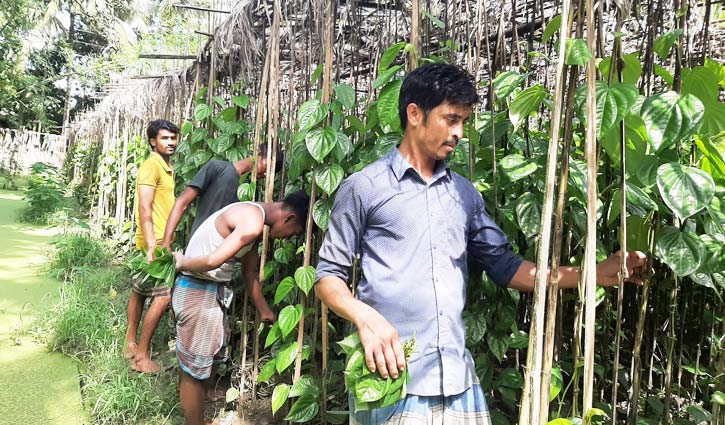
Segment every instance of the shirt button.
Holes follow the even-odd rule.
[[[443,311],[440,311],[439,314],[441,316],[445,315],[444,314]]]
[[[445,347],[441,347],[441,352],[444,352],[445,351]]]
[[[434,250],[437,249],[437,245],[435,244],[434,243],[432,247]]]

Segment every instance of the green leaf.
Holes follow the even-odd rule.
[[[232,97],[232,102],[237,106],[243,109],[246,109],[249,105],[250,101],[250,97],[246,94],[242,94],[242,95]]]
[[[299,305],[296,306],[288,305],[281,310],[278,316],[278,321],[279,327],[282,337],[286,337],[288,335],[292,332],[299,322],[302,315],[302,307]]]
[[[498,386],[503,386],[516,389],[519,389],[523,388],[524,378],[516,369],[508,368],[502,371],[497,383]]]
[[[194,116],[197,121],[201,121],[206,119],[207,118],[211,115],[213,111],[213,107],[210,106],[205,104],[200,104],[198,105],[197,105],[194,111]]]
[[[648,212],[653,211],[658,211],[658,207],[655,201],[652,200],[647,193],[635,185],[631,184],[627,186],[626,196],[627,194],[627,201],[632,205],[643,209],[645,213],[636,214],[640,216],[645,216]]]
[[[636,84],[642,74],[643,69],[639,57],[639,53],[630,53],[622,56],[623,67],[622,70],[622,83]],[[611,61],[611,56],[602,60],[599,65],[600,70],[605,79],[609,76]],[[614,81],[617,81],[616,77]]]
[[[333,149],[333,155],[336,160],[340,162],[344,161],[354,150],[354,147],[350,141],[350,138],[346,134],[341,131],[337,131],[337,140],[334,148]]]
[[[279,248],[274,251],[274,258],[276,262],[283,264],[288,264],[290,259],[289,256],[289,251],[284,248]]]
[[[541,222],[541,211],[542,203],[534,193],[527,192],[517,199],[515,210],[519,228],[529,238],[538,235]]]
[[[240,201],[250,201],[254,199],[256,188],[256,183],[252,182],[247,184],[246,182],[239,185],[237,189],[237,196]]]
[[[654,70],[654,74],[659,77],[668,84],[669,87],[672,88],[674,84],[674,78],[672,74],[664,67],[662,65],[656,64],[655,63]]]
[[[440,29],[445,29],[445,23],[430,13],[426,11],[424,11],[424,16],[426,16],[434,25]]]
[[[712,403],[721,405],[725,405],[725,393],[724,393],[720,391],[715,391],[712,395],[711,399]]]
[[[719,101],[719,76],[711,69],[703,66],[699,66],[692,69],[682,80],[681,94],[693,94],[702,102],[704,109],[701,126],[699,130],[701,134],[708,135],[714,135],[719,133],[725,129],[725,104]]]
[[[712,414],[700,406],[696,405],[688,405],[685,409],[692,419],[693,419],[694,423],[699,424],[704,422],[709,423],[712,419]]]
[[[275,357],[276,361],[275,367],[277,372],[281,374],[284,371],[295,361],[298,351],[298,346],[296,341],[290,341],[283,346],[277,353]]]
[[[283,406],[287,399],[290,391],[290,385],[282,383],[284,384],[277,384],[274,389],[271,400],[271,406],[273,415]]]
[[[697,236],[690,232],[681,232],[676,228],[669,226],[662,229],[657,236],[655,251],[656,256],[671,268],[675,272],[681,276],[686,276],[696,271],[700,266],[703,256],[703,247],[701,242]]]
[[[285,277],[278,285],[275,293],[274,304],[277,305],[283,300],[296,285],[295,280],[291,277]]]
[[[542,43],[547,43],[556,32],[558,32],[561,26],[561,22],[562,18],[560,14],[553,17],[546,26],[543,33],[542,38]]]
[[[342,181],[344,176],[344,170],[339,164],[331,164],[329,165],[324,165],[317,170],[315,174],[315,181],[320,188],[328,195],[332,195]]]
[[[668,32],[661,36],[656,39],[651,49],[658,55],[661,60],[665,60],[669,54],[670,51],[673,45],[679,38],[682,35],[683,31],[682,29],[678,29]]]
[[[509,107],[509,118],[515,129],[525,122],[527,118],[538,110],[542,102],[549,94],[547,90],[541,85],[537,84],[526,89],[518,93],[516,97],[511,103]]]
[[[576,65],[581,66],[585,65],[593,58],[588,48],[587,43],[584,39],[568,38],[566,41],[566,57],[565,61],[567,65]]]
[[[274,374],[275,372],[276,359],[273,358],[267,362],[262,368],[259,374],[256,379],[256,382],[259,383],[268,381]]]
[[[706,207],[713,198],[715,186],[712,178],[708,174],[701,170],[676,163],[668,163],[659,167],[657,174],[657,184],[661,195],[666,205],[679,217],[683,220],[695,214]]]
[[[281,338],[281,331],[278,322],[275,322],[270,329],[266,338],[265,343],[265,348],[267,348],[273,344],[280,338]]]
[[[323,128],[314,128],[308,132],[305,138],[305,142],[309,153],[314,159],[321,163],[327,155],[331,152],[335,145],[337,140],[337,131],[331,127],[327,127]]]
[[[501,362],[508,348],[508,336],[497,331],[489,331],[487,337],[487,342],[489,347],[496,358]]]
[[[382,125],[389,125],[392,129],[396,131],[400,129],[400,122],[398,109],[399,101],[399,95],[402,84],[402,80],[396,80],[386,85],[381,91],[376,106],[379,119]]]
[[[330,202],[322,199],[318,199],[313,206],[313,219],[317,226],[324,230],[328,229],[330,215],[331,213],[331,207]]]
[[[636,101],[638,97],[638,89],[633,84],[623,83],[618,83],[614,84],[610,87],[603,81],[596,81],[596,108],[597,138],[601,139],[615,126],[620,123],[629,112]],[[584,85],[579,87],[576,93],[576,110],[582,123],[586,126],[587,87]]]
[[[336,84],[334,89],[336,94],[337,98],[346,109],[351,109],[354,107],[356,100],[356,94],[354,88],[347,84],[340,83],[342,84]]]
[[[378,72],[379,74],[388,69],[400,52],[406,45],[406,42],[399,42],[391,46],[385,51],[381,57],[378,68]]]
[[[290,179],[296,179],[305,172],[311,169],[311,168],[314,163],[314,159],[309,153],[305,143],[297,143],[292,145],[289,163],[289,175]]]
[[[507,71],[499,74],[493,81],[494,93],[497,99],[502,100],[506,98],[517,88],[524,82],[528,75],[529,74],[521,74],[511,71]]]
[[[308,422],[314,418],[315,418],[319,411],[319,405],[315,397],[308,395],[306,395],[299,398],[292,406],[285,420],[293,422]]]
[[[550,401],[552,401],[556,398],[563,388],[564,383],[562,374],[561,369],[557,368],[552,368],[551,374],[550,387]]]
[[[226,403],[230,403],[238,399],[240,393],[239,389],[236,388],[232,386],[232,387],[228,388],[225,394],[225,401]]]
[[[391,383],[391,379],[383,379],[378,373],[373,373],[361,378],[355,385],[355,394],[356,400],[369,403],[382,399],[386,395]]]
[[[303,375],[293,384],[289,397],[298,397],[306,395],[310,395],[314,397],[318,396],[320,391],[316,381],[311,375]]]
[[[358,331],[346,336],[342,341],[336,342],[343,350],[348,357],[356,350],[362,347],[362,344],[360,340]]]
[[[696,144],[703,156],[701,163],[701,168],[708,173],[714,178],[722,182],[725,180],[725,158],[723,158],[723,153],[705,136],[701,137],[695,136],[695,140]]]
[[[294,275],[294,279],[298,287],[307,295],[312,288],[315,282],[315,276],[316,270],[314,266],[307,266],[305,267],[298,267]]]
[[[318,99],[311,99],[301,105],[297,114],[297,123],[300,130],[309,129],[319,123],[326,118],[329,112],[329,105],[323,105]]]
[[[650,145],[658,152],[670,148],[681,140],[690,137],[697,129],[703,117],[703,103],[694,96],[689,94],[678,95],[676,92],[670,91],[651,96],[646,99],[642,105],[641,114],[648,132]]]
[[[528,347],[529,338],[527,333],[523,331],[519,330],[509,336],[510,340],[509,341],[509,348],[518,349],[523,349]]]
[[[324,63],[319,63],[313,72],[310,79],[311,83],[311,85],[315,85],[317,81],[320,77],[322,74],[324,67]]]
[[[374,82],[374,90],[388,83],[403,66],[401,65],[396,65],[380,73]]]
[[[547,422],[547,425],[573,425],[573,423],[571,420],[564,418],[558,418],[551,421]]]
[[[504,174],[512,181],[516,181],[532,174],[537,170],[538,166],[533,160],[527,159],[519,154],[513,154],[502,158],[499,164]]]

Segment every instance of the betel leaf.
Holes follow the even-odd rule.
[[[713,70],[704,66],[699,66],[692,69],[682,80],[681,94],[693,94],[701,101],[704,107],[704,111],[699,132],[704,135],[714,135],[719,133],[725,129],[725,104],[719,100],[719,77]]]
[[[316,225],[322,229],[327,230],[329,225],[329,221],[332,207],[330,199],[318,199],[313,206],[313,219]]]
[[[285,419],[292,422],[307,422],[314,418],[319,413],[319,405],[315,397],[308,395],[304,395],[297,400],[292,406],[288,414]]]
[[[314,266],[307,266],[305,267],[298,267],[294,274],[294,278],[296,283],[301,290],[307,295],[308,295],[314,284],[315,280],[315,276],[316,270]]]
[[[281,331],[278,322],[275,322],[270,329],[267,335],[265,342],[265,348],[267,348],[273,344],[279,339],[281,338]]]
[[[671,147],[681,140],[691,136],[698,128],[702,119],[704,106],[698,98],[690,94],[680,95],[673,91],[669,91],[648,97],[642,105],[641,114],[646,126],[651,146],[659,152]]]
[[[679,38],[682,35],[683,31],[682,29],[677,29],[664,34],[656,39],[652,46],[652,50],[658,55],[661,60],[665,60],[669,54],[670,51],[673,45]]]
[[[340,162],[344,161],[354,150],[354,147],[351,142],[349,137],[341,131],[337,131],[337,140],[335,146],[333,150],[333,155],[336,160]]]
[[[530,175],[537,170],[538,166],[533,160],[527,159],[519,154],[512,154],[501,159],[500,163],[499,163],[503,172],[510,180],[515,181]]]
[[[398,109],[400,89],[402,85],[402,80],[396,80],[386,85],[381,90],[376,107],[379,119],[381,124],[390,126],[392,130],[396,131],[400,129],[400,122]]]
[[[657,184],[661,195],[666,205],[681,219],[685,219],[695,214],[706,207],[714,196],[715,185],[711,176],[701,170],[676,163],[668,163],[658,167],[657,178]]]
[[[528,75],[529,74],[521,74],[511,71],[507,71],[499,74],[492,82],[495,95],[497,99],[501,100],[507,97],[524,82]]]
[[[296,341],[290,341],[283,346],[277,353],[275,357],[276,359],[275,367],[277,372],[281,373],[289,367],[295,360],[297,356],[298,350],[298,345]]]
[[[515,210],[519,228],[520,228],[527,237],[532,237],[538,235],[541,222],[541,212],[542,202],[532,193],[525,193],[517,199]]]
[[[699,267],[702,261],[703,255],[703,247],[701,242],[697,236],[690,232],[683,232],[673,226],[669,226],[662,229],[657,235],[657,239],[655,249],[656,256],[676,273],[681,276],[686,276],[696,271]]]
[[[529,116],[537,111],[543,101],[549,94],[544,86],[537,84],[521,91],[511,103],[509,107],[509,117],[512,124],[517,128],[524,123]]]
[[[558,418],[547,422],[547,425],[573,425],[573,423],[570,419],[564,418]]]
[[[237,189],[237,196],[240,201],[249,201],[253,200],[256,189],[256,183],[252,182],[250,183],[246,182],[239,185]]]
[[[302,306],[300,305],[295,306],[287,305],[281,310],[279,314],[277,323],[279,327],[282,337],[286,337],[288,335],[292,332],[299,322],[302,315]]]
[[[324,159],[332,150],[336,144],[337,136],[337,131],[331,127],[320,128],[318,127],[309,131],[305,137],[305,142],[309,153],[315,160],[321,163]]]
[[[508,368],[501,372],[496,385],[503,386],[511,388],[518,389],[522,388],[524,383],[524,378],[518,370],[510,368]]]
[[[508,336],[498,331],[489,331],[487,334],[487,342],[489,347],[494,355],[499,361],[499,362],[503,360],[503,356],[508,348]]]
[[[242,95],[232,97],[232,102],[237,106],[241,108],[246,109],[249,105],[250,101],[250,97],[246,94],[242,94]]]
[[[299,109],[297,115],[297,123],[300,131],[311,128],[323,120],[327,115],[329,111],[329,105],[323,105],[318,99],[311,99],[302,104]]]
[[[257,383],[265,382],[271,378],[275,372],[276,359],[272,358],[262,367],[256,380]]]
[[[343,350],[347,356],[350,356],[354,350],[356,350],[362,346],[359,336],[360,335],[356,332],[346,336],[342,341],[336,342]]]
[[[201,121],[207,118],[211,115],[213,111],[213,107],[205,104],[200,104],[198,105],[197,105],[194,111],[194,116],[197,121]]]
[[[400,52],[406,46],[407,42],[400,42],[394,44],[387,49],[383,54],[380,59],[378,67],[378,73],[382,73],[384,71],[388,69]]]
[[[376,401],[382,399],[386,394],[391,384],[391,379],[378,379],[377,374],[370,374],[360,379],[355,386],[355,395],[356,399],[367,403]]]
[[[374,82],[374,90],[388,83],[403,66],[401,65],[396,65],[380,73]]]
[[[725,181],[725,159],[720,149],[712,143],[710,139],[705,136],[695,136],[695,140],[696,144],[703,156],[701,160],[700,166],[702,170],[707,172],[715,179],[719,180],[720,182]]]
[[[287,384],[281,383],[283,384],[277,384],[274,389],[271,400],[271,406],[273,415],[283,406],[288,397],[290,390],[290,386]]]
[[[618,83],[614,84],[610,87],[603,81],[596,81],[596,118],[597,138],[601,139],[630,112],[638,97],[638,91],[637,87],[629,83]],[[582,123],[586,126],[587,85],[583,85],[578,88],[576,94],[576,111]]]
[[[293,278],[288,276],[283,279],[278,285],[275,294],[274,300],[274,304],[277,305],[284,299],[296,285],[296,284]]]
[[[546,26],[543,33],[542,38],[542,43],[547,43],[556,32],[560,30],[561,24],[562,19],[560,14],[553,17]]]
[[[623,55],[621,59],[623,64],[622,73],[622,82],[625,83],[636,84],[642,74],[643,69],[642,64],[639,59],[639,53],[634,53]],[[610,71],[611,57],[609,57],[602,60],[599,64],[599,68],[602,74],[605,78],[608,77]]]
[[[658,64],[655,64],[654,69],[654,73],[655,75],[660,77],[663,81],[665,81],[670,88],[673,87],[674,83],[674,78],[672,74],[664,67]]]
[[[331,195],[337,188],[343,179],[344,175],[344,170],[339,164],[331,164],[329,165],[324,165],[317,169],[315,176],[315,182],[326,194]]]
[[[342,83],[336,84],[334,90],[337,98],[343,106],[347,109],[351,109],[354,107],[356,100],[356,94],[354,88],[347,84]]]
[[[311,395],[315,397],[319,396],[319,387],[314,377],[310,375],[302,375],[293,385],[289,395],[291,397],[298,397],[306,395]]]
[[[587,62],[592,59],[592,55],[588,48],[587,43],[584,39],[570,38],[566,40],[566,56],[565,61],[567,65],[576,65],[581,66],[586,65]]]
[[[550,389],[550,401],[552,401],[556,398],[563,388],[563,383],[564,383],[562,374],[561,369],[557,368],[552,368],[551,372]]]

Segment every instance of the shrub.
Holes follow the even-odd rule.
[[[56,167],[42,163],[36,163],[31,166],[31,171],[25,198],[27,202],[27,206],[21,213],[20,218],[22,221],[39,224],[47,224],[49,217],[56,212],[63,209],[73,210],[74,204],[71,199],[65,196],[67,188],[62,175]]]
[[[49,266],[51,272],[57,279],[66,280],[73,271],[77,269],[86,269],[90,267],[99,267],[107,265],[110,261],[110,254],[101,242],[92,238],[86,234],[64,234],[58,237],[54,238],[53,243],[55,247]]]

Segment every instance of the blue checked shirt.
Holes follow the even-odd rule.
[[[327,276],[336,276],[347,282],[355,256],[360,253],[363,275],[357,287],[356,297],[372,307],[386,318],[397,331],[402,342],[416,335],[417,351],[409,360],[410,381],[407,393],[420,396],[455,395],[464,392],[476,381],[474,364],[470,352],[465,348],[466,331],[462,316],[466,295],[467,256],[479,263],[496,284],[506,287],[523,260],[513,253],[505,235],[485,211],[482,197],[468,180],[451,171],[445,162],[439,162],[431,179],[426,183],[396,148],[388,155],[349,177],[340,187],[335,199],[317,270],[317,280]]]

